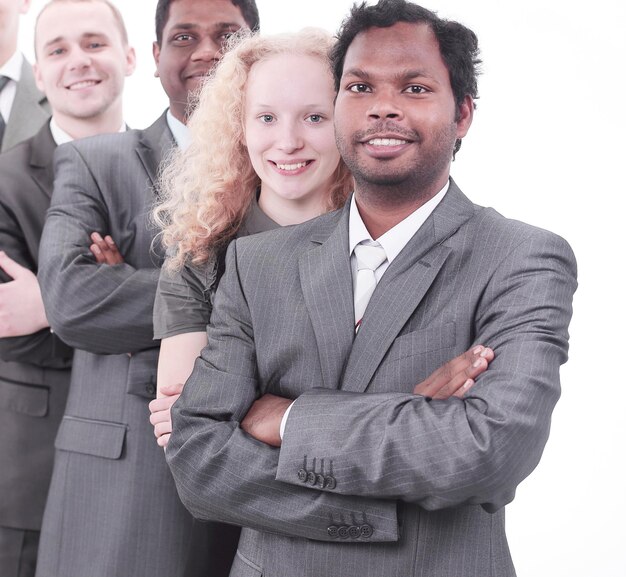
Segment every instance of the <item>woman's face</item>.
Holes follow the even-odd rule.
[[[306,211],[308,219],[321,213],[340,158],[335,142],[333,126],[333,102],[335,94],[328,65],[319,59],[310,56],[285,54],[274,56],[254,64],[250,71],[246,87],[245,124],[245,142],[254,169],[262,181],[259,205],[268,215],[281,224],[288,224],[281,216]]]

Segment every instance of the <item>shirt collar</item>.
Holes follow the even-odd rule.
[[[434,210],[444,197],[449,187],[449,179],[445,185],[437,194],[376,240],[384,248],[389,264],[393,261]],[[351,200],[349,220],[349,254],[352,255],[355,246],[363,241],[369,240],[373,242],[372,238],[361,218],[354,195]]]
[[[166,115],[167,123],[177,145],[181,150],[185,150],[189,145],[191,141],[191,138],[188,127],[179,120],[173,116],[170,109],[168,109]]]
[[[7,77],[16,82],[19,82],[21,78],[21,73],[23,61],[23,55],[17,50],[5,63],[4,65],[0,67],[0,74]]]
[[[74,138],[58,126],[53,116],[50,120],[50,129],[53,139],[57,146],[70,142],[74,140]],[[118,132],[124,132],[128,129],[125,123],[123,123]]]

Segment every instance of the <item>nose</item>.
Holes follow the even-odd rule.
[[[279,131],[277,138],[277,148],[287,154],[290,154],[304,147],[304,141],[301,132],[301,130],[297,123],[284,122],[278,129]]]
[[[222,55],[222,44],[217,42],[211,37],[207,36],[200,41],[192,53],[191,58],[194,61],[206,61],[204,62],[216,61],[220,59]]]
[[[68,65],[69,69],[73,71],[82,69],[90,67],[92,63],[92,59],[90,54],[85,51],[81,49],[76,49],[71,52],[71,57]]]
[[[399,96],[391,89],[387,90],[380,90],[375,94],[367,113],[369,118],[375,120],[388,119],[401,120],[404,116],[403,111],[398,101]]]

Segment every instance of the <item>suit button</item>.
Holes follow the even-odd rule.
[[[365,538],[369,538],[372,536],[373,532],[373,528],[371,525],[367,524],[363,524],[360,528],[360,532],[361,536]]]
[[[343,539],[347,539],[348,537],[348,527],[344,525],[343,525],[338,528],[338,532],[339,538]]]
[[[354,525],[353,525],[348,528],[348,533],[350,538],[352,539],[356,539],[360,537],[361,536],[361,532],[360,528]]]
[[[154,396],[156,393],[156,386],[152,383],[150,383],[145,386],[146,393],[147,392],[149,395]]]
[[[315,484],[319,486],[321,488],[323,488],[325,483],[325,478],[323,475],[319,474],[317,474],[316,477],[316,482]]]
[[[313,486],[315,485],[317,480],[317,476],[314,472],[310,471],[307,475],[307,483]]]
[[[325,487],[332,490],[332,489],[336,488],[337,482],[336,484],[336,480],[333,476],[329,475],[325,477]]]
[[[298,472],[298,478],[302,483],[306,482],[307,478],[307,471],[304,469],[300,469]]]
[[[327,530],[330,537],[334,539],[338,538],[339,534],[338,533],[338,527],[333,525],[331,526],[329,526]]]

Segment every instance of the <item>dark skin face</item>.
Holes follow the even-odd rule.
[[[441,56],[437,39],[427,25],[401,22],[387,28],[371,28],[357,35],[347,51],[335,109],[335,124],[337,143],[341,154],[356,179],[356,199],[364,222],[375,238],[399,222],[441,190],[448,179],[455,139],[464,137],[471,125],[473,106],[471,97],[466,97],[458,112],[451,86],[447,68]]]
[[[182,122],[186,122],[188,95],[200,87],[203,79],[212,69],[221,57],[224,43],[229,36],[238,29],[247,27],[240,9],[232,4],[230,0],[175,0],[170,6],[167,20],[164,26],[161,45],[153,43],[153,52],[157,68],[155,76],[159,77],[170,102],[170,109],[173,115]]]

